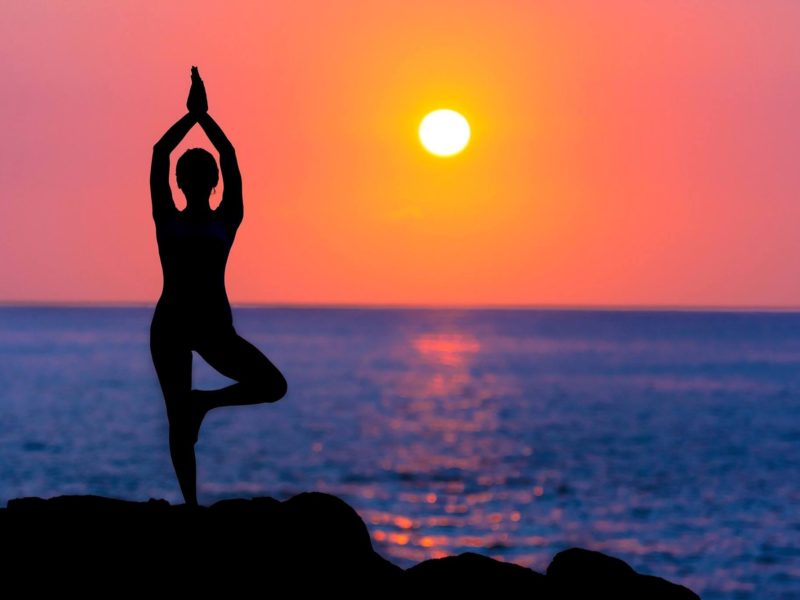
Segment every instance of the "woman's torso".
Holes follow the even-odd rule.
[[[169,317],[169,321],[176,325],[211,327],[215,325],[229,325],[232,320],[230,307],[225,288],[225,270],[229,253],[237,231],[211,210],[208,214],[189,215],[184,211],[175,214],[173,218],[157,224],[156,231],[163,276],[163,290],[156,309],[156,316]]]

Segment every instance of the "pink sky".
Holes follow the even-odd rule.
[[[795,165],[800,134],[800,4],[791,0],[549,2],[399,1],[152,3],[116,0],[112,2],[13,2],[4,7],[0,28],[1,223],[0,302],[156,302],[160,289],[160,273],[149,204],[148,173],[152,143],[183,113],[191,64],[199,65],[208,90],[210,110],[236,146],[244,178],[245,218],[228,264],[228,290],[232,302],[372,304],[800,306],[800,169]],[[444,106],[462,111],[474,129],[468,150],[448,160],[427,155],[416,140],[416,124],[429,111]],[[184,146],[209,144],[195,131]]]

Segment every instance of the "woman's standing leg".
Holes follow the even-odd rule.
[[[169,425],[169,441],[171,457],[178,481],[186,504],[197,505],[196,482],[196,462],[194,446],[202,416],[191,403],[191,383],[192,355],[190,347],[182,342],[173,332],[162,331],[154,324],[151,328],[150,348],[154,364],[165,400]]]

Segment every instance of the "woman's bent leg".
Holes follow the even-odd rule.
[[[223,406],[247,405],[274,402],[284,397],[287,391],[287,383],[285,378],[273,363],[257,348],[231,329],[229,333],[222,334],[208,340],[196,349],[200,355],[208,364],[227,377],[234,379],[238,383],[216,390],[194,390],[195,399],[199,401],[206,411]]]
[[[169,422],[169,442],[172,461],[185,502],[190,505],[197,505],[196,482],[196,463],[194,446],[202,416],[191,403],[191,380],[192,356],[190,348],[174,336],[162,334],[156,330],[151,332],[150,344],[153,361],[164,396]]]

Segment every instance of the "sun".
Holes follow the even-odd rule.
[[[470,125],[464,116],[457,112],[449,109],[438,109],[425,116],[420,124],[418,133],[422,144],[431,154],[444,157],[455,155],[463,150],[469,141],[471,132]]]

